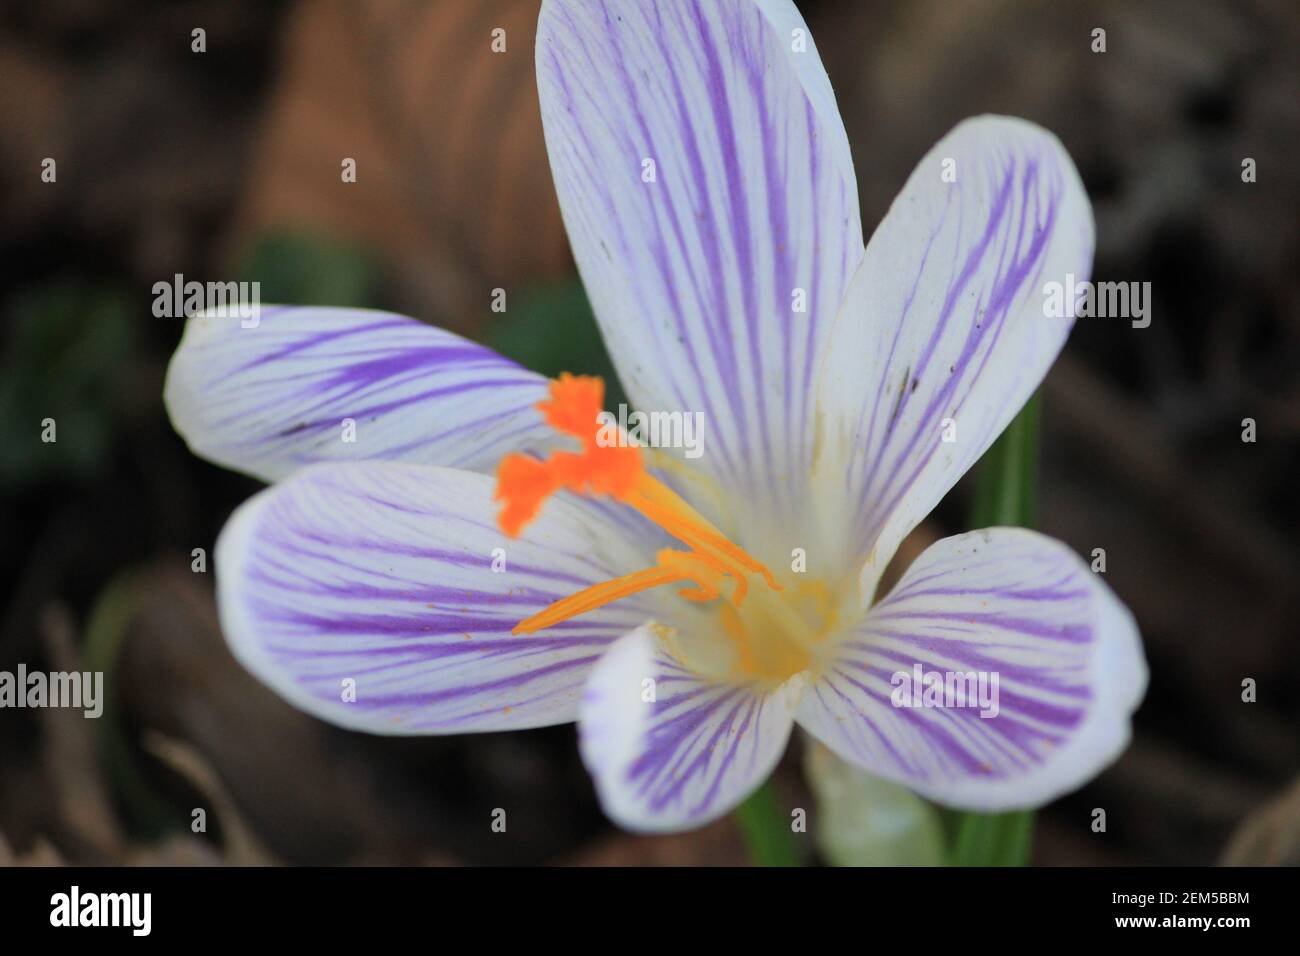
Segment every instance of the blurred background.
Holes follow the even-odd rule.
[[[191,571],[191,549],[210,548],[227,515],[259,484],[194,458],[170,427],[161,402],[163,375],[182,324],[152,315],[152,283],[172,278],[261,281],[261,300],[391,308],[476,338],[541,371],[609,371],[568,252],[541,137],[532,54],[538,0],[271,0],[132,3],[117,0],[0,3],[0,671],[102,669],[110,696],[99,721],[72,710],[0,710],[0,862],[337,863],[741,863],[745,849],[729,819],[693,834],[649,839],[619,833],[601,816],[569,726],[522,733],[406,740],[368,737],[328,727],[282,703],[233,662],[216,627],[212,574]],[[1095,782],[1041,812],[1032,859],[1044,865],[1300,862],[1300,316],[1297,137],[1300,121],[1300,9],[1293,0],[1089,2],[1010,0],[802,0],[852,139],[866,228],[873,228],[919,157],[961,118],[986,111],[1025,116],[1057,132],[1076,161],[1096,208],[1096,280],[1152,282],[1152,325],[1138,331],[1121,319],[1082,319],[1044,388],[1040,526],[1084,554],[1105,547],[1108,581],[1139,618],[1153,679],[1128,752]],[[970,481],[953,491],[911,544],[962,530]],[[797,742],[774,781],[786,806],[809,806]],[[490,833],[492,807],[510,808],[509,838]],[[510,312],[491,313],[492,288],[509,289]],[[341,157],[357,159],[357,183],[340,182]],[[1092,807],[1107,808],[1108,832],[1090,832]],[[193,807],[208,808],[207,833],[190,832]],[[489,52],[493,28],[507,29],[507,54]],[[44,418],[57,419],[57,444],[39,441]],[[41,182],[44,158],[57,160],[57,182]],[[1257,441],[1242,442],[1242,419],[1257,420]],[[1242,702],[1243,679],[1257,681],[1258,701]],[[1244,158],[1256,160],[1257,182],[1242,182]],[[1106,29],[1106,53],[1091,51],[1096,27]],[[193,29],[206,30],[206,52],[192,52]]]

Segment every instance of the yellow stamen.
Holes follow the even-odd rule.
[[[513,629],[513,634],[533,633],[613,602],[631,594],[647,589],[681,580],[681,573],[671,568],[653,567],[589,587],[556,602],[539,612],[519,622]]]
[[[690,551],[661,550],[656,556],[658,565],[578,591],[518,623],[514,633],[533,633],[644,590],[679,581],[691,581],[696,587],[679,590],[681,596],[697,602],[722,598],[724,578],[732,579],[731,602],[738,607],[748,592],[747,574],[758,574],[773,591],[782,588],[768,569],[730,540],[671,489],[645,471],[639,447],[602,445],[598,440],[604,388],[601,379],[563,375],[550,386],[550,397],[537,406],[551,426],[582,441],[581,452],[558,451],[543,462],[520,453],[507,456],[499,465],[496,498],[504,503],[499,520],[504,531],[514,537],[535,517],[546,498],[562,488],[580,494],[606,494],[631,507],[687,546]]]

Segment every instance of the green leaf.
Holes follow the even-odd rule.
[[[135,340],[127,296],[113,287],[90,286],[76,281],[55,282],[23,290],[6,304],[0,328],[0,433],[7,437],[0,445],[0,487],[20,486],[50,479],[93,480],[108,467],[115,439],[122,426]],[[42,441],[46,419],[54,420],[53,442]]]
[[[1040,399],[1036,394],[986,453],[978,466],[974,501],[969,520],[972,529],[996,526],[1033,526],[1036,520],[1040,416]],[[1034,818],[1032,810],[999,814],[959,813],[953,818],[954,836],[950,859],[957,866],[1024,866],[1029,860]]]
[[[571,281],[523,290],[511,299],[507,311],[499,315],[484,337],[484,344],[527,368],[553,379],[563,372],[601,376],[606,383],[605,408],[611,409],[626,401],[581,282]]]
[[[764,784],[736,809],[735,816],[752,860],[757,866],[790,867],[799,865],[800,857],[790,824],[790,817],[785,815],[770,783]]]
[[[260,282],[259,299],[264,304],[318,305],[340,307],[374,307],[378,306],[379,270],[372,258],[358,247],[348,242],[320,238],[291,231],[275,231],[259,236],[238,272],[243,280]]]

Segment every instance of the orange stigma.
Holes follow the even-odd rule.
[[[555,451],[544,461],[517,452],[507,456],[499,463],[495,499],[504,503],[497,520],[505,533],[514,538],[535,518],[547,497],[562,489],[581,495],[605,494],[631,507],[687,546],[688,550],[659,550],[655,566],[581,590],[524,619],[513,629],[514,633],[533,633],[649,588],[687,580],[694,586],[677,592],[684,598],[695,601],[726,600],[738,608],[749,589],[748,575],[759,575],[771,590],[782,590],[768,569],[731,541],[670,488],[646,472],[639,446],[601,441],[604,382],[598,377],[565,374],[550,384],[550,397],[537,405],[547,423],[557,431],[581,441],[581,451]]]

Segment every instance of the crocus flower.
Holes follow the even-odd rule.
[[[265,309],[255,329],[209,315],[190,319],[168,374],[166,397],[174,423],[198,455],[277,483],[241,506],[222,533],[216,551],[220,620],[233,652],[252,672],[298,707],[342,726],[383,734],[435,734],[527,728],[578,720],[580,748],[607,813],[629,829],[666,830],[695,827],[732,809],[773,770],[796,723],[846,760],[949,806],[991,810],[1039,805],[1086,782],[1123,749],[1147,676],[1134,619],[1088,566],[1062,544],[1031,531],[998,527],[944,539],[923,552],[888,595],[875,599],[880,575],[901,541],[991,444],[1043,379],[1073,320],[1044,314],[1043,283],[1089,273],[1094,242],[1091,209],[1072,162],[1055,136],[1023,120],[984,116],[961,123],[922,160],[865,248],[850,150],[826,73],[800,15],[788,0],[545,0],[540,16],[535,59],[548,154],[573,252],[605,340],[635,408],[704,414],[701,457],[597,440],[603,382],[568,375],[552,383],[463,338],[388,313],[322,308]],[[997,716],[964,706],[895,706],[896,675],[922,672],[999,675]]]

